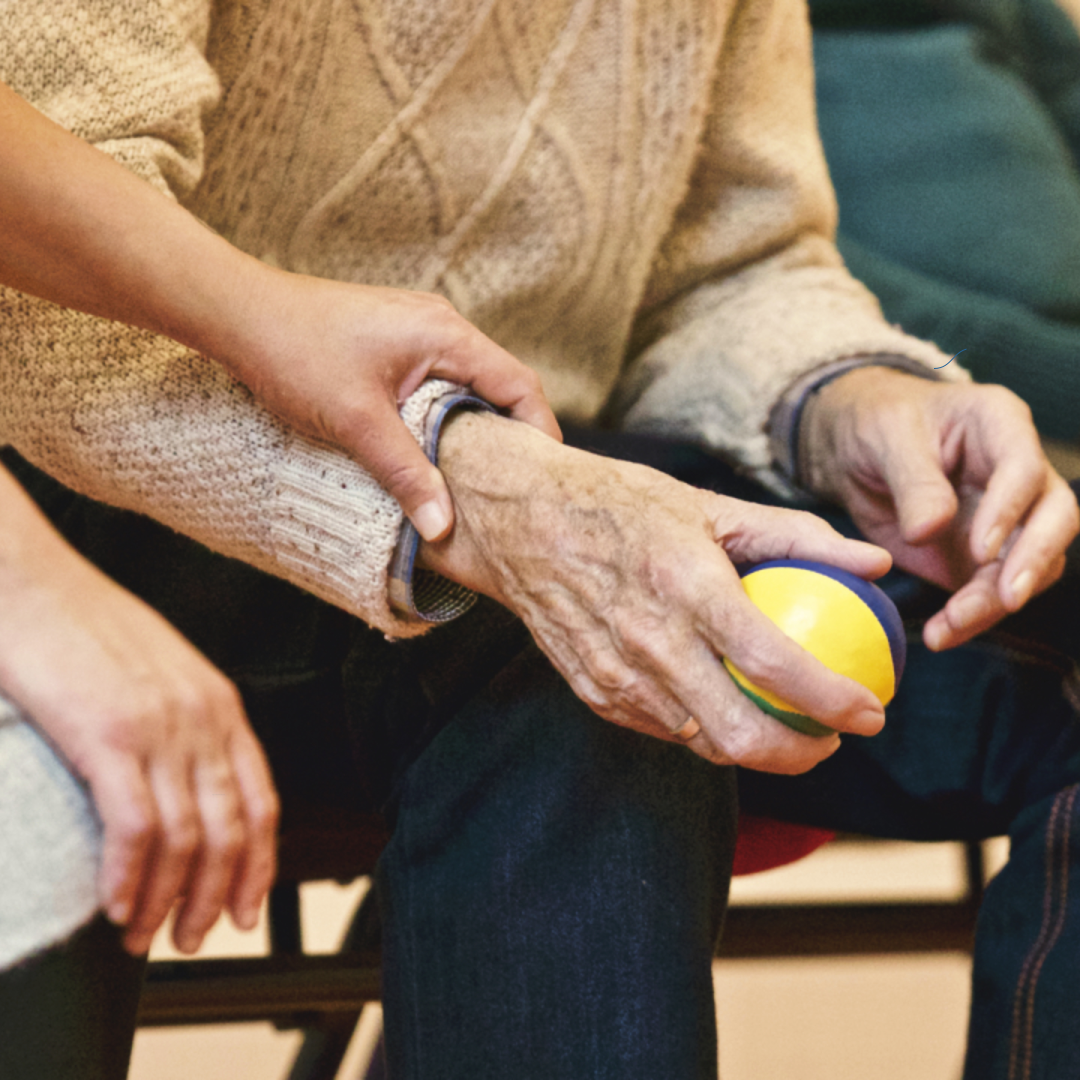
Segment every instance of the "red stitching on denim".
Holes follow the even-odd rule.
[[[1061,792],[1055,799],[1047,827],[1046,844],[1046,880],[1043,903],[1043,919],[1039,934],[1022,967],[1014,998],[1012,1034],[1010,1047],[1009,1080],[1030,1080],[1032,1064],[1035,997],[1041,971],[1063,930],[1067,908],[1069,859],[1068,853],[1071,831],[1071,818],[1077,796],[1077,784]]]

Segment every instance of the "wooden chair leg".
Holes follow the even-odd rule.
[[[381,1033],[363,1080],[388,1080],[385,1056],[385,1040]]]
[[[360,1011],[331,1013],[320,1017],[318,1023],[306,1029],[304,1039],[286,1080],[334,1080],[344,1059],[360,1018]],[[381,925],[374,891],[369,889],[360,903],[343,938],[341,954],[346,956],[351,952],[374,953],[381,948]],[[381,1046],[377,1049],[376,1058],[382,1060]]]

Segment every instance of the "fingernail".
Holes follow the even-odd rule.
[[[183,953],[190,955],[196,953],[201,943],[201,939],[197,934],[191,933],[185,933],[179,937],[176,943],[179,950]]]
[[[946,636],[946,628],[939,622],[931,622],[926,625],[924,632],[924,642],[931,651],[937,651],[941,648]]]
[[[974,623],[985,616],[989,608],[983,597],[976,595],[961,598],[952,608],[952,622],[964,626]]]
[[[990,562],[997,556],[1004,537],[1003,531],[1000,526],[994,525],[986,534],[983,545],[983,555],[984,561]]]
[[[107,915],[111,922],[119,926],[125,926],[131,918],[131,903],[128,901],[118,901],[109,905],[107,909]]]
[[[1034,584],[1034,573],[1030,570],[1024,570],[1015,577],[1012,582],[1011,588],[1014,598],[1014,602],[1017,607],[1023,606],[1029,598]]]
[[[881,711],[867,709],[860,713],[858,718],[860,727],[871,729],[875,731],[879,730],[883,725],[884,719]]]
[[[432,499],[420,506],[411,516],[413,524],[425,541],[432,542],[438,540],[449,528],[450,520],[448,514],[438,500]]]
[[[151,939],[143,935],[139,935],[125,940],[125,945],[128,951],[134,955],[139,956],[145,955],[149,950],[151,943]]]
[[[248,931],[254,929],[258,921],[258,908],[249,908],[240,912],[237,918],[237,922],[241,930]]]

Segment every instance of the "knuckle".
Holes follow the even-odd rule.
[[[785,738],[780,743],[767,726],[743,725],[724,740],[721,750],[730,757],[732,762],[745,768],[784,775],[797,775],[808,771],[825,758],[831,755],[839,745],[839,739],[818,739],[808,736],[799,737],[797,741]],[[778,720],[769,724],[780,724]]]
[[[126,715],[121,716],[114,714],[101,723],[100,728],[104,745],[110,750],[125,756],[138,756],[141,746],[142,738],[141,725]]]
[[[202,830],[193,815],[187,815],[166,827],[164,835],[164,843],[169,853],[175,857],[190,858],[199,847],[202,840]]]
[[[592,681],[603,691],[609,693],[621,693],[632,679],[632,675],[622,661],[608,648],[592,648],[584,658],[586,668]]]
[[[215,708],[215,712],[222,715],[230,714],[235,715],[244,713],[244,706],[242,697],[236,685],[228,678],[215,670],[209,689],[210,700]]]
[[[1080,530],[1080,508],[1074,498],[1069,502],[1069,508],[1067,514],[1066,528],[1069,535],[1074,538]]]
[[[740,651],[737,666],[750,680],[771,689],[776,684],[780,681],[786,669],[785,665],[775,649],[753,642],[746,642]]]
[[[656,620],[650,617],[626,619],[619,627],[619,645],[624,656],[637,668],[650,663],[653,659],[664,631],[662,627],[657,625]],[[663,573],[654,573],[653,577],[663,580]]]
[[[649,680],[642,676],[634,676],[619,689],[617,696],[617,700],[622,710],[628,715],[633,716],[642,720],[651,721],[653,716],[658,710],[654,708],[656,698]]]
[[[719,749],[735,764],[751,767],[762,760],[765,755],[766,742],[762,728],[753,724],[738,724],[725,733],[719,744]]]
[[[574,692],[587,706],[600,716],[607,718],[611,710],[610,698],[596,686],[587,680],[577,680],[573,685]]]
[[[116,703],[107,715],[102,718],[100,728],[105,745],[110,749],[128,756],[139,756],[146,741],[149,719],[169,721],[169,712],[160,695],[149,692],[147,688],[143,688],[126,701]]]
[[[453,304],[448,298],[441,294],[433,292],[426,291],[415,294],[436,309],[440,309],[444,312],[451,312],[457,314],[456,309]]]
[[[244,847],[246,839],[246,831],[238,818],[234,818],[228,822],[219,824],[213,828],[207,830],[206,839],[206,847],[214,856],[221,858],[234,859]]]
[[[172,736],[193,731],[203,731],[212,725],[214,715],[212,683],[201,676],[186,678],[171,686],[163,688],[159,700],[159,722],[167,735]]]
[[[538,373],[523,363],[511,357],[507,361],[508,367],[514,378],[514,392],[520,399],[529,398],[544,398],[544,391],[542,381]]]
[[[593,681],[589,674],[583,668],[574,670],[564,670],[563,674],[577,697],[599,715],[606,717],[611,709],[611,699],[609,694]]]
[[[433,306],[428,315],[428,330],[432,337],[432,347],[434,352],[441,357],[448,359],[466,350],[479,337],[479,332],[470,322],[460,315],[450,302],[440,297],[442,303]]]
[[[159,822],[156,816],[146,808],[138,807],[119,814],[114,821],[110,823],[115,835],[124,847],[144,848],[155,840],[159,829]]]
[[[433,478],[432,473],[422,464],[418,464],[395,461],[387,466],[380,477],[381,484],[407,506],[412,502],[420,502],[429,496]]]
[[[205,732],[215,727],[216,710],[212,698],[200,688],[192,686],[177,697],[174,715],[180,719],[181,725],[186,731]]]
[[[1000,384],[976,384],[979,391],[992,408],[1009,409],[1019,418],[1029,418],[1031,414],[1030,406],[1021,397],[1008,388]]]
[[[281,806],[280,799],[274,790],[269,790],[263,795],[249,799],[248,814],[252,828],[260,832],[276,833],[281,819]]]
[[[791,527],[801,533],[812,532],[830,536],[839,535],[834,527],[817,514],[804,510],[793,510],[794,517],[791,522]]]

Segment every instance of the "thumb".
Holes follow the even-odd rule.
[[[400,505],[424,540],[434,542],[446,536],[453,526],[454,516],[453,502],[443,477],[438,468],[429,461],[390,400],[380,397],[366,408],[362,421],[340,436],[341,447],[363,465]]]

